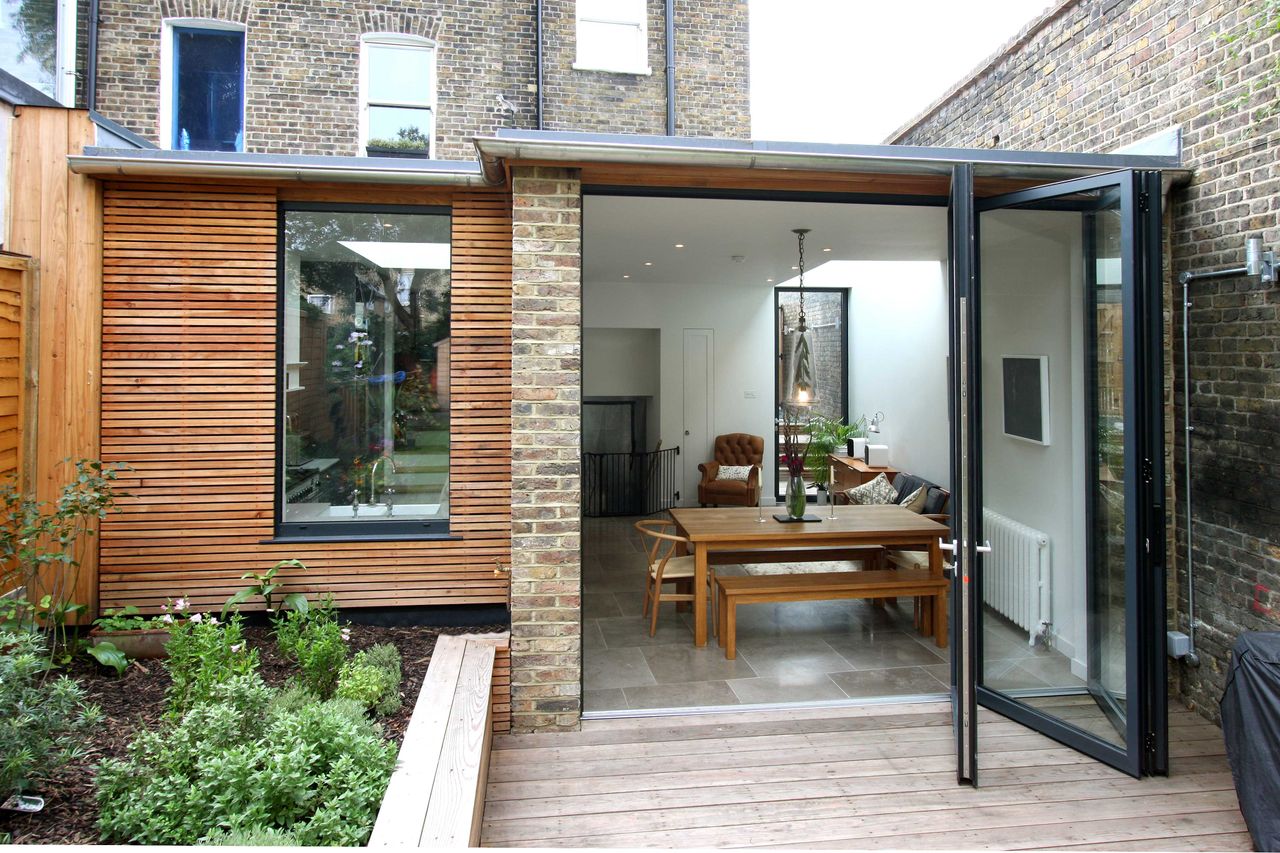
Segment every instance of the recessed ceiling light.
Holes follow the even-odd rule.
[[[654,264],[650,261],[644,261],[644,266],[648,267],[653,265]]]
[[[824,252],[831,252],[833,248],[829,247],[825,247],[821,250]]]
[[[772,278],[768,278],[766,279],[767,283],[773,283],[774,281],[774,279]]]
[[[799,267],[797,266],[792,266],[791,269],[792,270],[794,271],[799,269]]]
[[[623,274],[622,278],[625,279],[629,279],[631,275],[627,274]]]
[[[680,249],[685,248],[685,244],[681,243],[678,243],[674,244],[674,248]]]

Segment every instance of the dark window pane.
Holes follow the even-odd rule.
[[[243,116],[244,34],[240,32],[174,27],[174,122],[172,148],[185,150],[243,151]]]
[[[417,521],[448,518],[449,426],[450,217],[444,214],[288,211],[285,224],[283,368],[283,523],[303,524]]]

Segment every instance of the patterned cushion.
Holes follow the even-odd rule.
[[[715,479],[718,480],[726,480],[747,481],[754,466],[748,465],[719,465]]]
[[[928,496],[928,487],[921,486],[899,501],[899,505],[916,513],[921,513],[926,503]]]
[[[881,473],[870,481],[846,491],[850,504],[858,505],[893,504],[897,502],[898,492],[889,481],[885,474]]]

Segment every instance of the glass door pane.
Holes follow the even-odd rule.
[[[1151,450],[1143,440],[1144,397],[1157,391],[1138,384],[1140,312],[1136,286],[1140,215],[1133,174],[1125,173],[1014,194],[978,204],[976,350],[971,376],[978,390],[976,543],[984,543],[977,565],[978,659],[975,663],[979,702],[1131,773],[1140,772],[1139,732],[1148,731],[1138,697],[1146,686],[1138,665],[1140,647],[1158,640],[1137,631],[1147,592],[1138,582],[1149,554],[1137,546],[1147,493],[1138,481],[1142,458]]]

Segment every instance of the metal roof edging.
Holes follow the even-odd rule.
[[[244,161],[207,159],[193,160],[130,156],[118,154],[89,153],[68,156],[67,161],[72,173],[101,176],[206,177],[268,179],[279,180],[413,184],[476,187],[491,186],[481,171],[446,169],[425,169],[370,167],[347,165],[327,165],[320,162]]]

